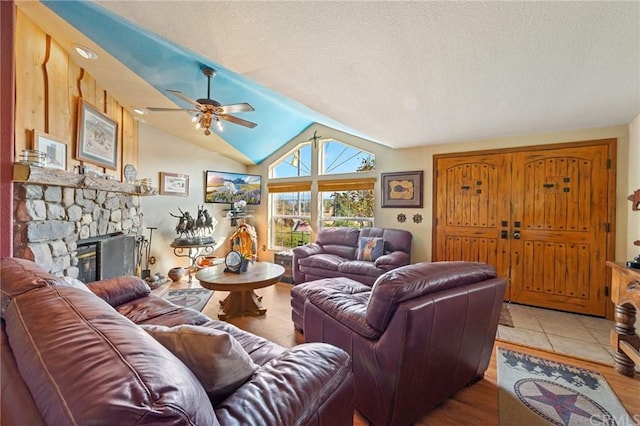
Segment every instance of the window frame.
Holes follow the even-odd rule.
[[[374,212],[372,218],[348,217],[335,217],[339,220],[370,220],[373,227],[375,222],[375,210],[378,196],[375,189],[377,182],[375,167],[375,154],[334,138],[327,138],[313,144],[309,141],[300,142],[292,149],[269,165],[268,170],[269,177],[267,182],[268,200],[267,212],[268,216],[268,249],[276,251],[285,250],[292,248],[275,245],[275,239],[276,225],[274,219],[283,217],[274,213],[274,200],[271,194],[279,191],[296,192],[290,189],[307,188],[299,185],[310,185],[310,198],[311,216],[308,221],[312,229],[309,237],[312,242],[318,230],[325,225],[326,221],[331,220],[323,217],[321,198],[324,192],[336,192],[369,189],[373,191],[373,204]],[[323,144],[328,141],[338,142],[348,147],[353,148],[370,155],[373,160],[374,166],[372,170],[355,171],[347,173],[341,173],[321,174]],[[311,145],[311,176],[284,177],[276,178],[271,177],[276,167],[293,153],[307,145]],[[286,218],[307,220],[306,216],[295,217],[291,216]]]

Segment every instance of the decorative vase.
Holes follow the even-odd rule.
[[[168,273],[168,277],[173,281],[179,281],[184,277],[185,273],[186,273],[184,268],[182,267],[175,267],[170,269]]]
[[[243,258],[239,271],[239,273],[243,273],[247,271],[248,265],[250,261],[251,260],[247,259]]]

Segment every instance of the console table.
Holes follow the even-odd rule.
[[[607,265],[612,269],[612,288],[611,299],[615,306],[615,326],[611,333],[611,345],[615,351],[614,358],[614,369],[625,376],[633,377],[635,372],[635,365],[640,365],[640,338],[637,334],[635,328],[636,314],[640,304],[640,269],[629,268],[625,264],[608,261]]]
[[[200,244],[183,244],[174,242],[169,245],[174,249],[174,255],[178,257],[189,257],[191,264],[188,269],[188,283],[192,284],[192,275],[193,271],[197,270],[197,262],[199,258],[212,254],[214,250],[215,242]]]

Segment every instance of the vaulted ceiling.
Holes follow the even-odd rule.
[[[89,1],[17,1],[18,7],[71,52],[73,43],[85,44],[98,52],[98,61],[75,60],[86,69],[126,107],[190,107],[165,90],[177,90],[194,99],[206,97],[206,79],[201,72],[202,65],[216,69],[211,96],[223,104],[249,102],[256,111],[234,114],[258,124],[253,130],[226,122],[223,131],[206,136],[194,127],[187,112],[149,112],[143,120],[179,137],[249,164],[259,162],[315,122],[395,148],[486,139],[505,136],[627,124],[640,113],[640,2],[483,2],[474,2],[230,1]]]

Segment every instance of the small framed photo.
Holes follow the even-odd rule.
[[[117,163],[117,155],[118,127],[117,123],[101,112],[81,99],[80,98],[79,103],[78,122],[76,155],[78,160],[82,160],[96,165],[115,170]]]
[[[189,175],[160,172],[160,195],[169,195],[188,196],[189,192]]]
[[[47,167],[55,168],[57,169],[66,170],[67,160],[67,147],[66,143],[59,141],[46,133],[33,129],[33,149],[45,153],[47,157]]]
[[[410,171],[412,172],[381,173],[382,181],[382,207],[423,208],[423,171]]]

